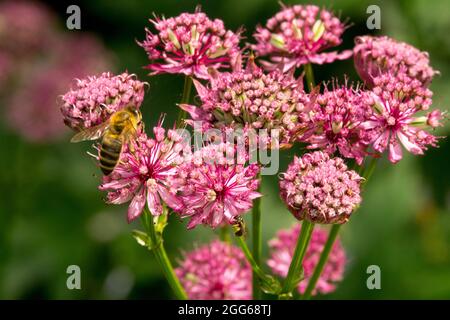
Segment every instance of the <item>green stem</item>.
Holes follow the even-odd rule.
[[[163,243],[163,239],[161,234],[156,232],[153,220],[153,217],[146,205],[144,208],[144,223],[146,228],[152,244],[152,248],[151,248],[155,255],[156,259],[160,265],[166,278],[176,297],[180,300],[187,300],[187,296],[185,291],[180,283],[178,278],[175,273],[171,263],[168,257],[165,249]]]
[[[304,65],[305,74],[307,85],[310,93],[312,91],[315,85],[314,75],[313,72],[312,66],[309,62],[308,64]]]
[[[185,76],[183,91],[182,98],[180,102],[180,104],[187,104],[189,103],[192,89],[192,84],[193,82],[191,77],[189,76]],[[183,124],[183,119],[185,119],[187,115],[186,111],[182,109],[180,109],[178,116],[177,123],[177,127],[182,126]]]
[[[328,236],[325,246],[322,252],[317,265],[316,266],[312,276],[309,281],[308,285],[301,299],[309,299],[315,287],[320,276],[327,261],[333,245],[335,241],[340,230],[341,225],[333,225]],[[365,185],[366,185],[373,173],[377,164],[378,158],[373,158],[369,164],[365,169],[361,168],[360,172],[362,171],[363,173],[362,177],[365,178]],[[357,209],[353,212],[355,213]]]
[[[340,229],[341,225],[333,225],[331,229],[317,265],[312,276],[311,277],[308,283],[308,285],[304,293],[300,299],[309,299],[311,296],[311,294],[315,287],[327,260],[332,248]]]
[[[312,233],[314,227],[314,223],[304,220],[302,224],[301,230],[294,253],[289,269],[288,274],[285,280],[280,296],[285,296],[290,294],[294,288],[299,279],[299,276],[301,272],[302,264],[305,255]]]
[[[228,226],[224,226],[220,228],[220,234],[219,234],[221,241],[229,244],[231,243],[231,239]]]
[[[240,247],[242,250],[247,260],[250,264],[252,268],[253,272],[254,276],[253,274],[254,279],[252,280],[257,280],[258,278],[262,279],[266,276],[262,269],[261,269],[259,265],[255,260],[246,243],[243,236],[236,236],[237,242]]]
[[[256,263],[259,267],[261,265],[262,245],[262,233],[261,210],[261,197],[254,200],[252,212],[252,246],[253,256]],[[261,299],[261,295],[262,293],[255,272],[253,274],[253,299]],[[259,193],[261,186],[258,190]]]

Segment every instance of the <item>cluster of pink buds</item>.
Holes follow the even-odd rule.
[[[291,7],[285,7],[274,16],[269,19],[264,27],[258,26],[254,37],[258,43],[252,47],[259,56],[269,56],[271,61],[264,64],[270,69],[279,68],[285,72],[291,69],[308,63],[319,64],[330,63],[336,60],[348,59],[352,54],[352,50],[347,50],[340,53],[336,52],[324,52],[325,50],[339,45],[342,41],[342,35],[346,28],[344,23],[341,21],[329,11],[313,5],[296,5]]]
[[[307,120],[310,103],[309,97],[303,90],[302,80],[297,80],[291,75],[283,74],[276,70],[267,74],[250,62],[245,70],[219,74],[217,78],[211,80],[211,84],[207,87],[195,80],[195,85],[201,101],[201,106],[181,105],[184,110],[188,111],[194,121],[202,121],[208,124],[207,128],[213,127],[215,128],[252,129],[257,132],[261,129],[269,130],[279,130],[278,138],[274,141],[268,139],[263,147],[276,148],[290,146],[295,140],[308,126]]]
[[[428,53],[419,51],[418,49],[406,43],[397,41],[385,36],[378,37],[366,36],[356,37],[354,51],[354,58],[356,70],[362,79],[370,86],[374,86],[374,78],[386,72],[395,77],[397,73],[404,72],[410,77],[418,80],[424,85],[429,85],[433,77],[438,72],[430,67]]]
[[[350,87],[335,84],[332,91],[326,88],[324,93],[320,94],[314,101],[313,113],[311,117],[311,122],[312,134],[301,137],[301,141],[309,142],[308,148],[313,149],[320,149],[330,154],[334,154],[337,150],[342,157],[355,159],[360,166],[365,156],[368,154],[367,150],[372,138],[370,131],[366,130],[363,125],[369,106],[367,103],[367,92]]]
[[[251,282],[252,276],[250,265],[246,261],[242,251],[235,247],[219,241],[213,241],[212,243],[200,247],[184,255],[184,259],[176,270],[178,276],[190,299],[197,300],[208,300],[212,299],[221,300],[251,300],[252,292]]]
[[[225,29],[223,21],[219,19],[211,20],[202,12],[198,8],[194,14],[184,13],[174,18],[162,19],[156,17],[155,20],[150,20],[157,31],[156,35],[146,28],[146,39],[140,44],[146,51],[150,60],[155,62],[150,64],[147,68],[153,71],[153,74],[164,73],[181,73],[187,75],[191,75],[203,79],[209,78],[208,68],[217,69],[223,67],[229,67],[231,62],[234,60],[239,52],[239,35],[229,30]]]
[[[104,73],[99,76],[93,76],[81,80],[77,80],[75,88],[68,92],[62,97],[63,103],[61,109],[64,119],[64,123],[72,129],[79,130],[92,127],[106,121],[110,115],[126,106],[131,105],[139,108],[144,98],[145,83],[138,80],[134,76],[127,73],[123,73],[119,75],[114,75],[110,73]]]
[[[301,220],[306,219],[312,222],[318,223],[329,224],[335,223],[339,224],[347,222],[353,211],[361,203],[360,190],[360,186],[362,179],[355,171],[349,170],[344,162],[341,158],[330,158],[325,152],[317,151],[312,153],[308,153],[301,157],[295,157],[293,161],[289,166],[286,172],[281,175],[279,184],[281,197],[289,209],[297,219]]]

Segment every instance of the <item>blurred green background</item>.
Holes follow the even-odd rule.
[[[131,230],[140,227],[138,223],[126,224],[126,206],[106,205],[102,200],[103,194],[97,190],[99,174],[94,162],[86,153],[90,148],[90,144],[68,144],[70,133],[54,143],[29,143],[14,132],[2,121],[0,129],[1,152],[0,253],[0,299],[42,298],[47,299],[91,299],[124,298],[137,299],[172,298],[171,293],[152,255],[137,244],[130,234]],[[349,258],[345,278],[334,294],[319,298],[382,299],[450,299],[450,233],[449,144],[447,138],[440,141],[440,148],[429,150],[423,158],[407,154],[398,165],[390,165],[385,158],[378,163],[374,176],[366,188],[362,207],[342,230],[342,239]],[[142,110],[148,128],[155,124],[161,112],[167,112],[167,124],[176,119],[177,109],[175,105],[181,98],[183,77],[174,75],[148,77],[142,67],[148,63],[145,53],[134,41],[144,39],[144,30],[153,11],[158,15],[173,16],[185,11],[192,12],[198,3],[210,17],[223,19],[227,27],[234,30],[244,25],[246,41],[251,41],[251,35],[257,23],[263,23],[280,8],[277,1],[250,0],[204,1],[117,1],[101,0],[97,1],[80,1],[82,30],[64,30],[67,4],[48,1],[48,5],[58,18],[60,32],[69,33],[95,33],[116,57],[114,72],[127,70],[150,84]],[[381,9],[382,29],[376,32],[408,42],[430,53],[432,66],[442,73],[433,80],[431,88],[434,92],[434,107],[446,110],[450,104],[450,36],[449,2],[420,0],[406,1],[349,1],[315,1],[315,3],[332,9],[351,22],[352,26],[346,31],[341,49],[353,47],[353,37],[373,32],[366,28],[366,9],[369,4],[378,4]],[[272,238],[278,229],[288,227],[295,221],[281,203],[278,196],[276,175],[263,178],[263,233],[265,241]],[[180,250],[189,250],[197,243],[204,243],[217,235],[209,229],[200,227],[187,232],[184,222],[172,217],[165,234],[165,243],[172,261],[176,262],[181,257]],[[346,73],[352,81],[357,79],[352,59],[314,68],[316,80],[342,79]],[[82,275],[82,290],[66,289],[66,267],[79,264]],[[381,290],[367,290],[367,267],[373,264],[381,267]],[[280,170],[284,170],[296,151],[292,149],[281,154]],[[437,132],[441,135],[448,135],[449,125]],[[285,1],[288,5],[300,1]]]

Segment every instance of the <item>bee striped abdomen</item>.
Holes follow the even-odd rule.
[[[109,175],[113,171],[119,160],[122,147],[122,141],[117,137],[113,137],[106,135],[103,138],[100,151],[100,167],[104,175]]]

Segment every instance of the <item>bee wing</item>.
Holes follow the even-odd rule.
[[[98,125],[81,131],[76,134],[71,138],[71,142],[74,143],[87,140],[95,140],[101,137],[104,132],[107,128],[108,126],[108,122],[105,122]]]

